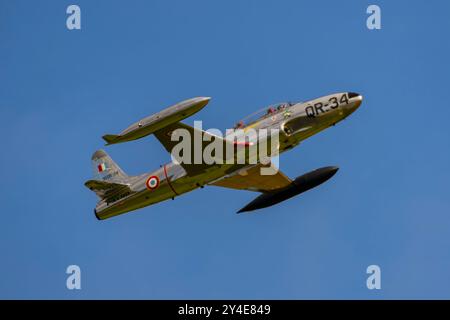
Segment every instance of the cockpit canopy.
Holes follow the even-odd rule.
[[[235,125],[234,129],[238,129],[243,128],[258,121],[271,116],[278,113],[291,106],[297,104],[297,102],[284,102],[280,103],[274,104],[259,110],[254,113],[249,115],[241,120]]]

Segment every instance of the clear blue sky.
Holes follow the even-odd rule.
[[[328,298],[450,298],[449,98],[450,46],[448,39],[450,2],[443,1],[219,1],[75,1],[82,9],[82,31],[67,31],[65,11],[70,1],[0,1],[0,120],[1,152],[0,298],[273,298],[277,299]],[[202,119],[206,128],[229,128],[235,121],[263,106],[285,100],[305,100],[340,91],[360,92],[366,98],[358,111],[342,123],[319,134],[281,157],[281,169],[292,177],[322,166],[338,165],[341,169],[331,181],[301,196],[255,214],[238,215],[234,213],[254,197],[254,193],[210,187],[132,213],[100,222],[93,215],[96,196],[82,185],[91,175],[90,154],[103,147],[102,134],[117,132],[142,117],[152,114],[175,102],[195,96],[213,96],[209,106],[186,122]],[[137,141],[105,148],[129,175],[149,171],[170,160],[168,154],[153,136]],[[82,291],[67,291],[65,268],[72,263],[82,267]],[[366,28],[366,7],[374,2],[382,8],[382,30],[371,31]],[[366,268],[375,263],[382,269],[382,291],[371,291],[366,288]]]

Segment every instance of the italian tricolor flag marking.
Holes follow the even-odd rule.
[[[100,172],[104,172],[102,171],[106,170],[106,165],[103,163],[102,163],[98,165],[98,171]]]

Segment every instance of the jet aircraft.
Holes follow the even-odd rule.
[[[274,167],[272,163],[264,163],[258,156],[256,163],[228,161],[210,163],[190,161],[180,161],[176,158],[153,171],[134,176],[127,175],[111,158],[104,150],[97,150],[92,157],[94,178],[85,182],[85,186],[96,193],[99,199],[94,211],[96,217],[102,220],[166,200],[175,198],[183,194],[208,185],[259,192],[259,196],[238,211],[238,213],[250,211],[271,206],[315,187],[331,178],[339,169],[335,166],[323,167],[307,173],[292,180],[277,169],[273,174],[263,174],[261,169]],[[297,146],[300,142],[337,123],[353,113],[361,104],[363,99],[362,95],[352,92],[343,92],[325,96],[305,102],[285,102],[267,107],[237,123],[234,129],[241,129],[244,133],[249,130],[276,129],[279,134],[275,153],[280,154]],[[192,135],[200,135],[202,139],[201,147],[204,151],[212,141],[218,141],[225,146],[231,146],[235,150],[247,150],[255,141],[246,141],[242,144],[226,136],[221,137],[188,125],[180,121],[198,112],[208,104],[210,97],[198,97],[178,103],[158,113],[136,122],[118,134],[109,134],[102,136],[108,145],[135,140],[152,134],[158,139],[167,151],[173,155],[172,151],[178,142],[173,139],[172,135],[178,129],[184,129]],[[248,160],[248,155],[243,157]]]

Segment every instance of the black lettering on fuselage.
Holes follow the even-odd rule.
[[[323,109],[323,103],[321,102],[319,102],[314,104],[315,114],[318,115],[321,113],[325,113],[325,111]]]
[[[315,117],[315,111],[313,107],[311,106],[309,106],[305,108],[306,113],[308,117]]]

